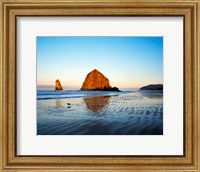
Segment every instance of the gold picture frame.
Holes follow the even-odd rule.
[[[200,124],[199,93],[200,89],[199,80],[200,72],[199,49],[200,41],[199,36],[200,2],[191,0],[186,1],[180,0],[126,0],[122,1],[116,0],[109,0],[105,1],[97,0],[0,0],[1,15],[0,28],[0,55],[1,59],[0,64],[0,96],[1,103],[0,114],[0,171],[6,172],[13,171],[64,171],[200,171]],[[184,156],[17,156],[16,153],[16,64],[16,16],[108,16],[184,16]]]

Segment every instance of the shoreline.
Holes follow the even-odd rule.
[[[140,93],[144,95],[152,94],[156,95],[157,94],[163,94],[163,91],[157,90],[130,90],[117,92],[113,91],[100,91],[94,90],[96,91],[75,90],[64,90],[60,91],[52,90],[37,90],[37,100],[41,100],[56,99],[74,98],[82,98],[102,96],[117,96],[129,94],[136,93]],[[48,92],[44,94],[39,93],[42,92]],[[53,94],[51,95],[47,94],[49,93]]]

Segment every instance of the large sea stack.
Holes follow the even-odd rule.
[[[163,84],[151,84],[140,88],[140,90],[163,90]]]
[[[109,82],[108,78],[107,78],[100,72],[96,69],[95,69],[89,73],[88,74],[85,79],[81,88],[81,90],[89,90],[87,91],[91,90],[106,91],[121,91],[116,87],[111,87]]]
[[[55,82],[55,90],[63,90],[62,86],[59,80],[57,79]]]

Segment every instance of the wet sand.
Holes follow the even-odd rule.
[[[136,93],[124,94],[116,96],[99,96],[84,98],[73,98],[59,99],[37,100],[37,134],[40,135],[163,135],[163,98],[162,94],[143,92],[134,92]]]

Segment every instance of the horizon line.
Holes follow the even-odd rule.
[[[37,85],[37,87],[55,87],[55,85]],[[139,87],[119,87],[118,88],[126,89],[130,89],[141,88]],[[68,88],[66,87],[71,88],[76,88],[74,89],[79,88],[79,87],[73,86],[75,87],[69,86],[62,85],[63,88]],[[80,87],[80,88],[81,88],[82,87]]]
[[[77,87],[73,86],[75,87],[66,86],[62,86],[63,88],[63,90],[80,90],[81,88],[82,87]],[[139,89],[144,86],[139,86],[141,87],[117,87],[120,89]],[[53,88],[56,86],[54,85],[37,85],[37,90],[39,86],[40,87],[49,87]],[[150,85],[152,84],[147,84]],[[143,85],[146,86],[148,85]]]

